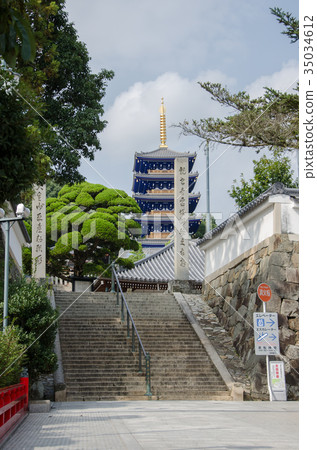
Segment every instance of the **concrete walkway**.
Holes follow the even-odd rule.
[[[161,449],[233,449],[238,450],[271,449],[287,450],[298,449],[298,402],[240,402],[196,401],[144,401],[139,402],[89,402],[55,403],[53,409],[48,413],[31,413],[6,443],[3,448],[7,450],[38,449],[92,449],[146,449],[150,450]]]

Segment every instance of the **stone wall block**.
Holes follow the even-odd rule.
[[[248,271],[248,278],[251,279],[252,279],[258,274],[259,270],[259,266],[254,264],[254,265],[251,266]]]
[[[287,253],[279,252],[273,252],[269,257],[269,266],[273,265],[278,266],[284,267],[288,267],[290,266],[291,254]]]
[[[295,332],[285,327],[281,327],[279,331],[280,343],[280,349],[283,354],[285,354],[285,352],[286,348],[290,345],[295,345],[296,337]]]
[[[288,320],[288,325],[290,329],[297,332],[298,330],[299,332],[299,319],[298,317],[296,318],[292,318]]]
[[[272,293],[272,296],[269,302],[266,303],[267,312],[275,312],[280,313],[281,309],[281,306],[282,302],[280,296],[274,293]]]
[[[241,323],[237,323],[235,327],[234,326],[234,331],[232,337],[234,345],[236,346],[235,340],[236,341],[238,341],[242,334],[244,329],[242,324]]]
[[[273,239],[272,240],[271,238],[268,249],[268,253],[270,254],[278,249],[281,244],[282,240],[281,236],[282,235],[279,234],[275,235]]]
[[[231,309],[227,301],[225,301],[223,305],[222,310],[226,313],[228,313],[229,309]]]
[[[289,282],[295,283],[299,283],[299,272],[298,268],[288,267],[286,269],[286,280]]]
[[[268,270],[268,278],[266,279],[271,280],[286,281],[286,268],[279,266],[274,265],[270,265],[269,269]]]
[[[269,256],[265,256],[261,261],[259,266],[259,270],[262,276],[265,277],[268,271],[269,266],[270,258]]]
[[[228,281],[230,283],[232,283],[234,280],[234,272],[233,270],[229,270]]]
[[[299,302],[296,300],[294,300],[284,299],[282,303],[281,310],[281,314],[282,314],[288,317],[298,317],[299,311]]]
[[[268,280],[270,286],[273,292],[280,296],[280,297],[284,299],[285,298],[293,300],[297,300],[298,298],[298,284],[294,283],[284,282],[276,280]]]
[[[256,259],[254,254],[253,254],[247,259],[246,270],[248,270],[255,265],[255,259]]]
[[[294,244],[294,253],[297,253],[298,255],[299,251],[299,241],[295,241]]]
[[[228,296],[232,297],[232,283],[227,283],[226,286],[225,291],[225,295]]]
[[[235,297],[238,293],[240,288],[240,284],[239,280],[235,280],[232,284],[232,297]]]
[[[294,252],[291,257],[291,266],[295,268],[299,268],[299,254]]]
[[[257,297],[257,292],[256,294],[255,292],[251,294],[248,299],[249,301],[248,305],[248,309],[253,312],[254,310],[255,305]]]
[[[250,286],[250,280],[246,278],[244,282],[241,285],[239,295],[240,295],[245,298],[248,295]],[[247,274],[247,272],[243,272],[246,274]]]
[[[279,327],[284,327],[288,328],[288,318],[286,316],[279,313],[278,316],[278,323]]]
[[[228,272],[225,272],[220,278],[220,282],[221,286],[225,286],[227,284],[229,275]]]
[[[281,237],[282,237],[281,242],[282,243],[278,246],[277,251],[282,252],[286,252],[286,253],[294,251],[293,250],[294,246],[294,242],[290,240],[288,235],[286,234],[282,234]]]
[[[242,321],[245,322],[245,317],[246,317],[248,312],[248,308],[244,305],[242,305],[237,312],[237,321],[240,322]]]
[[[299,358],[299,347],[296,345],[290,345],[286,348],[285,352],[285,356],[291,360],[298,360]]]

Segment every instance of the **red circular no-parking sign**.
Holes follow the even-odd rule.
[[[265,283],[261,283],[258,287],[257,289],[257,293],[259,297],[263,302],[267,302],[271,299],[272,293],[270,286]]]

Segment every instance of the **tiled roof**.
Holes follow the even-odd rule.
[[[135,155],[136,157],[156,159],[159,158],[163,159],[166,158],[187,157],[195,157],[197,153],[181,152],[177,152],[170,149],[166,147],[167,148],[160,148],[150,152],[144,152],[136,153]]]
[[[119,278],[123,280],[166,282],[174,280],[174,241],[153,255],[147,257],[135,263],[134,269],[124,270],[118,273]],[[199,282],[202,282],[204,277],[204,252],[197,247],[195,241],[189,241],[189,279]]]
[[[234,222],[236,215],[240,217],[244,216],[248,212],[266,200],[269,196],[278,194],[282,195],[283,194],[288,195],[295,198],[299,198],[299,189],[293,188],[286,188],[282,183],[278,182],[273,185],[266,191],[261,194],[256,198],[241,209],[234,215],[230,217],[225,221],[221,223],[221,224],[204,235],[204,237],[197,242],[197,245],[203,244],[206,240],[210,239],[223,230],[230,222]]]

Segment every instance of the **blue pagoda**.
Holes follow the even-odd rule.
[[[160,111],[160,138],[161,142],[160,146],[157,150],[146,152],[135,153],[133,173],[133,183],[132,187],[133,195],[143,213],[142,218],[138,220],[141,224],[142,228],[142,237],[140,241],[143,248],[150,247],[163,247],[170,238],[174,228],[173,222],[174,206],[174,161],[176,157],[187,157],[189,168],[189,213],[194,213],[200,198],[200,194],[193,193],[194,188],[198,177],[198,172],[192,172],[196,157],[196,153],[186,153],[176,152],[168,148],[166,144],[166,128],[165,107],[162,99]],[[197,230],[201,220],[192,216],[189,220],[189,233],[192,234]]]

